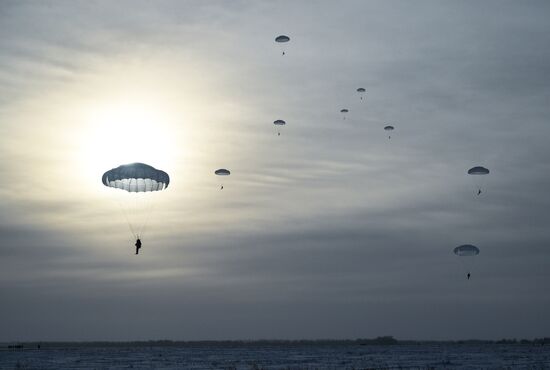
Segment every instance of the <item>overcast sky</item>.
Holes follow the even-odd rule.
[[[550,335],[550,277],[550,145],[550,4],[546,1],[286,1],[25,1],[0,1],[0,340],[70,340],[350,338],[392,335],[402,339],[529,338]],[[132,236],[118,203],[127,194],[101,185],[103,171],[138,160],[170,173],[170,187],[149,197],[153,207],[140,255],[135,257]],[[452,248],[473,243],[482,251],[471,265],[472,280]],[[466,171],[477,164],[492,170],[484,180],[482,196]],[[232,170],[222,192],[214,172],[218,167]],[[274,38],[282,33],[291,36],[284,57]],[[362,102],[355,91],[359,86],[368,90]],[[287,122],[277,137],[276,118]],[[382,127],[394,125],[391,141]],[[339,110],[350,109],[345,121]]]

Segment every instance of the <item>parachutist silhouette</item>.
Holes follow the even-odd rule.
[[[222,186],[221,184],[221,189],[219,190],[223,190],[224,188],[223,184]]]
[[[471,274],[469,273],[467,273],[467,279],[469,280],[471,276]]]
[[[139,249],[141,248],[142,244],[140,239],[138,237],[135,244],[136,250],[135,254],[138,255],[139,253]]]
[[[280,132],[278,132],[278,136],[280,136]]]
[[[282,53],[283,57],[285,54],[284,50]]]
[[[482,193],[481,189],[478,189],[477,195],[480,195]]]

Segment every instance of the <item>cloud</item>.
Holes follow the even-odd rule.
[[[0,292],[9,302],[1,307],[2,340],[35,339],[174,339],[364,337],[389,334],[410,338],[532,337],[545,335],[549,325],[539,319],[547,305],[548,215],[548,115],[548,5],[543,2],[523,4],[504,2],[446,4],[439,2],[322,2],[313,7],[301,2],[122,2],[2,3],[0,9],[0,175],[2,179],[0,213]],[[133,256],[133,242],[116,204],[105,197],[99,179],[104,164],[121,153],[98,134],[93,137],[98,112],[111,105],[132,103],[144,108],[160,107],[172,120],[150,125],[178,145],[153,164],[171,173],[171,186],[157,201],[140,256]],[[473,281],[464,281],[464,271],[451,249],[463,243],[477,244],[482,251],[473,268]],[[475,197],[476,186],[465,172],[477,163],[491,168],[481,197]],[[284,58],[272,39],[282,32],[292,37]],[[222,192],[212,171],[221,166],[232,170]],[[276,119],[288,121],[278,137],[272,123]],[[397,127],[390,141],[382,129],[388,122]],[[361,86],[368,90],[362,103],[354,90]],[[351,110],[345,121],[338,112],[343,106]],[[139,142],[130,131],[127,140]]]

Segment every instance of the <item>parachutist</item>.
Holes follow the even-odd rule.
[[[471,275],[469,272],[467,275],[467,279],[469,280]]]
[[[223,190],[224,188],[223,184],[222,186],[221,184],[221,189],[219,190]]]
[[[480,195],[482,192],[480,188],[477,193],[477,195]]]
[[[285,54],[284,50],[282,53],[283,57]]]
[[[280,136],[280,132],[279,131],[278,136]]]
[[[140,239],[138,237],[135,244],[136,250],[135,254],[138,255],[139,253],[139,249],[141,248],[142,244]]]

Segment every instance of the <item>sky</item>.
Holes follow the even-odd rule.
[[[0,307],[0,341],[63,340],[341,339],[390,335],[403,339],[533,338],[549,335],[550,238],[549,234],[550,138],[550,4],[545,1],[270,1],[5,1],[0,2]],[[102,186],[101,177],[106,170],[131,162],[143,162],[169,173],[169,188],[142,198],[150,211],[139,257],[134,254],[134,241],[123,212],[129,194]],[[482,252],[465,266],[452,250],[460,244],[475,244]],[[483,194],[476,196],[478,185],[465,171],[480,164],[492,172],[482,179]],[[284,56],[274,38],[282,33],[291,37]],[[213,174],[217,168],[231,169],[231,176],[222,180]],[[383,128],[388,123],[395,127],[390,140]],[[277,137],[276,118],[287,122]],[[362,101],[356,92],[358,86],[367,89]],[[350,109],[343,120],[340,108]]]

